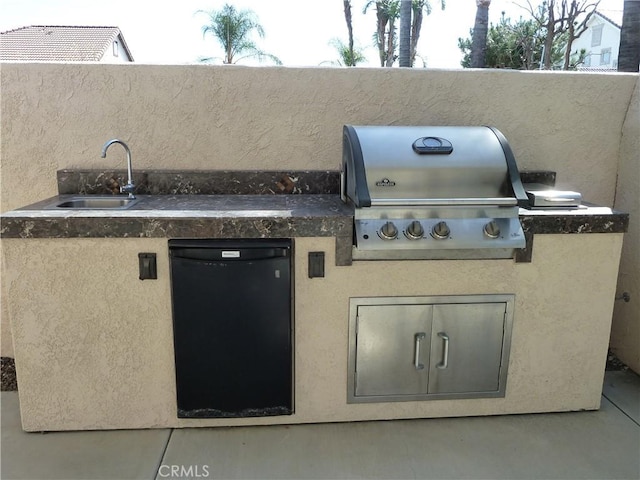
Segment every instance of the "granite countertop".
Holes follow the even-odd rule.
[[[562,209],[531,209],[519,208],[519,218],[525,232],[541,234],[602,233],[624,233],[628,230],[629,215],[609,208],[583,202],[579,207]]]
[[[80,171],[58,171],[58,188],[63,194],[2,214],[1,238],[56,238],[79,237],[113,238],[247,238],[336,237],[336,265],[351,265],[354,208],[342,202],[338,190],[340,173],[319,171],[291,172],[139,172],[136,193],[139,202],[123,210],[72,209],[56,208],[57,204],[79,195],[110,195],[120,183],[118,174],[96,170]],[[624,233],[628,230],[629,215],[611,209],[583,202],[580,207],[565,209],[520,209],[519,214],[528,246],[516,253],[516,262],[531,262],[534,234]],[[528,172],[522,174],[523,179],[553,185],[556,175],[552,172]]]
[[[0,233],[3,238],[57,238],[80,237],[125,238],[275,238],[336,236],[336,265],[347,265],[351,264],[351,255],[353,220],[353,209],[343,203],[338,195],[139,195],[139,202],[126,209],[117,210],[77,209],[70,210],[54,206],[78,195],[59,195],[3,214]]]
[[[579,234],[602,233],[623,233],[628,230],[629,214],[618,212],[609,208],[583,202],[579,207],[560,209],[530,209],[520,208],[519,217],[526,239],[526,246],[516,252],[515,262],[531,263],[535,234]]]
[[[216,237],[225,236],[351,236],[351,225],[353,218],[353,208],[343,203],[338,194],[315,194],[311,195],[138,195],[139,202],[126,209],[63,209],[54,206],[79,195],[60,195],[2,214],[1,236],[5,238],[121,237],[145,237],[208,236],[214,233]],[[628,229],[628,214],[605,207],[585,203],[578,208],[556,209],[532,209],[520,208],[519,214],[524,230],[540,234],[585,233],[622,233]],[[189,225],[180,222],[188,220]]]

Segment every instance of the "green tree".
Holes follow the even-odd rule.
[[[638,72],[640,61],[640,2],[632,0],[625,0],[624,5],[618,61],[618,71],[625,72]]]
[[[260,38],[264,38],[265,33],[263,28],[259,23],[254,12],[250,10],[238,10],[232,5],[226,4],[219,10],[204,11],[200,10],[195,13],[203,13],[209,16],[208,23],[202,27],[203,37],[210,33],[218,42],[224,51],[223,64],[233,64],[247,58],[256,58],[260,61],[268,59],[279,65],[283,63],[275,56],[260,50],[251,38],[254,31]],[[211,61],[216,57],[208,57],[199,59],[203,61]]]
[[[510,19],[503,16],[497,25],[491,24],[488,31],[485,64],[486,68],[501,68],[525,70],[540,69],[542,60],[543,48],[547,40],[546,35],[547,30],[534,19],[525,20],[521,18],[513,25]],[[550,59],[552,68],[559,69],[563,68],[568,33],[555,36],[550,51]],[[459,38],[458,45],[464,55],[461,65],[466,68],[471,67],[472,33],[470,30],[470,36],[465,39]],[[569,69],[574,69],[584,60],[585,52],[583,51],[571,58]]]

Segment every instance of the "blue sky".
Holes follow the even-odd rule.
[[[203,39],[201,28],[207,17],[195,11],[220,8],[225,2],[220,0],[183,0],[164,2],[149,0],[111,0],[104,2],[89,0],[0,0],[0,31],[30,25],[111,25],[120,27],[136,61],[142,63],[171,63],[180,64],[196,62],[199,57],[220,55],[218,47],[212,38]],[[341,0],[227,0],[239,8],[249,8],[256,13],[266,32],[266,38],[257,42],[262,49],[278,56],[287,66],[314,66],[337,59],[335,49],[329,45],[331,39],[337,37],[346,40],[347,35]],[[424,20],[418,52],[430,68],[459,68],[461,54],[457,47],[457,37],[466,37],[474,21],[476,9],[475,0],[448,0],[444,12],[437,8],[437,0],[432,0],[434,12]],[[361,14],[366,0],[353,0],[353,17],[356,42],[365,49],[370,66],[377,66],[377,53],[372,44],[372,37],[375,26],[375,10]],[[515,20],[527,13],[511,0],[493,0],[490,9],[490,20],[497,23],[502,11]],[[601,0],[601,10],[613,16],[621,13],[623,0]]]

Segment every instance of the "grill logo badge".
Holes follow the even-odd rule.
[[[397,184],[395,182],[388,179],[389,178],[384,178],[381,180],[376,182],[376,186],[383,187],[393,187]]]

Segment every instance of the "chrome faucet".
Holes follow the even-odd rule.
[[[121,193],[128,193],[128,198],[134,199],[135,197],[133,193],[135,189],[135,186],[133,182],[132,164],[131,157],[131,153],[129,148],[126,143],[118,139],[113,139],[106,142],[102,148],[101,157],[106,158],[107,149],[113,144],[116,143],[121,144],[124,148],[126,152],[127,158],[127,170],[128,180],[126,185],[120,187]]]

